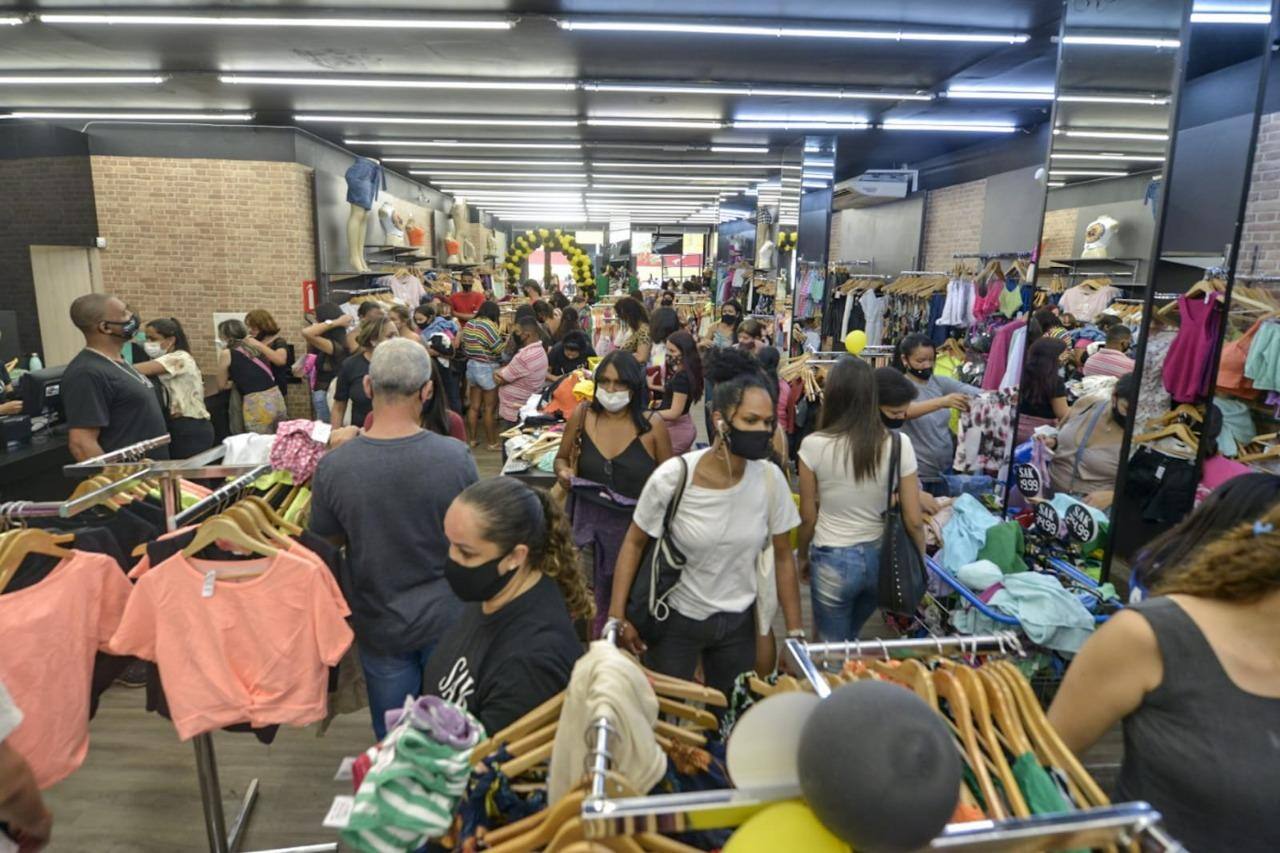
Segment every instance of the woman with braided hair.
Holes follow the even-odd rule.
[[[561,510],[545,494],[511,478],[499,477],[476,482],[455,498],[444,519],[444,531],[450,543],[445,570],[446,581],[465,605],[456,624],[445,633],[424,669],[423,691],[466,707],[491,732],[498,731],[567,687],[573,666],[582,651],[572,620],[591,618],[593,605],[579,569],[576,550]]]
[[[1155,585],[1156,596],[1116,614],[1087,642],[1071,665],[1048,715],[1068,747],[1080,755],[1118,722],[1123,722],[1125,746],[1115,801],[1145,800],[1162,813],[1169,834],[1190,850],[1280,851],[1280,649],[1280,507],[1272,507],[1259,517],[1239,523],[1184,557],[1182,565],[1167,566]]]

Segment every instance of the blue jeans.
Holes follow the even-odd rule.
[[[331,414],[327,398],[327,388],[312,390],[311,395],[316,419],[325,423],[329,423]]]
[[[401,708],[407,695],[416,699],[421,693],[423,672],[434,648],[433,643],[423,648],[396,655],[385,655],[370,651],[361,645],[358,650],[365,677],[374,733],[379,742],[386,736],[385,711]]]
[[[811,597],[815,626],[822,641],[835,642],[858,639],[861,629],[877,608],[880,542],[875,541],[842,547],[810,546]]]

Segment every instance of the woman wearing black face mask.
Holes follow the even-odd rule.
[[[446,581],[465,605],[460,617],[433,652],[424,671],[423,691],[465,706],[491,733],[498,731],[567,687],[573,665],[582,652],[572,621],[591,616],[592,602],[578,570],[576,553],[560,510],[541,492],[509,478],[497,477],[472,484],[453,501],[444,519],[444,531],[450,543],[445,570]]]
[[[800,529],[798,553],[802,577],[812,568],[811,592],[815,626],[822,641],[855,640],[876,608],[880,552],[894,438],[882,421],[875,372],[865,361],[845,355],[828,374],[818,431],[806,437],[799,448],[799,470],[802,524]],[[923,553],[924,539],[914,448],[909,438],[899,435],[898,494],[906,529]]]
[[[1083,397],[1073,405],[1059,427],[1057,436],[1045,441],[1054,451],[1050,474],[1055,491],[1081,495],[1086,503],[1100,509],[1109,509],[1114,499],[1114,486],[1127,419],[1135,388],[1134,374],[1126,374],[1119,379],[1111,396]]]
[[[924,489],[934,496],[947,495],[947,488],[944,477],[951,473],[955,450],[955,439],[950,427],[951,409],[967,411],[969,397],[976,396],[978,390],[955,379],[934,375],[936,350],[932,340],[923,334],[913,333],[902,340],[896,348],[894,365],[914,383],[918,390],[918,400],[909,406],[902,432],[912,440],[919,465],[919,478]]]
[[[729,694],[737,675],[756,665],[758,628],[755,613],[758,594],[756,559],[766,547],[773,549],[776,591],[790,636],[803,636],[798,583],[789,534],[800,522],[782,470],[766,460],[773,450],[776,388],[751,356],[727,348],[709,355],[709,374],[717,381],[713,404],[716,429],[713,447],[687,454],[662,465],[647,482],[618,556],[609,615],[623,621],[620,641],[629,650],[645,653],[645,664],[659,672],[689,680],[701,662],[707,685]],[[686,484],[672,523],[671,537],[688,561],[666,602],[670,612],[643,641],[634,626],[625,621],[626,605],[644,551],[650,539],[663,533],[664,516],[682,476]]]

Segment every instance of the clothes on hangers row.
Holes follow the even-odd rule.
[[[1175,403],[1201,403],[1212,389],[1216,370],[1213,358],[1225,312],[1221,298],[1215,293],[1211,293],[1205,298],[1178,295],[1178,306],[1180,321],[1177,333],[1160,368],[1164,386]],[[1280,379],[1280,375],[1268,375],[1266,346],[1254,361],[1254,372],[1268,381]],[[1244,375],[1252,380],[1248,359],[1246,360]],[[1151,365],[1161,364],[1150,360],[1149,355],[1147,363]]]

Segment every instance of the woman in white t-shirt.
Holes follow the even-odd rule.
[[[644,663],[655,671],[690,680],[701,661],[707,684],[728,695],[738,674],[753,669],[756,661],[757,556],[768,546],[774,555],[777,598],[784,615],[789,637],[803,637],[798,579],[788,534],[800,521],[782,471],[769,461],[775,427],[776,387],[761,370],[754,357],[730,348],[710,355],[709,375],[716,384],[713,402],[715,437],[712,447],[666,461],[654,472],[644,488],[616,563],[609,615],[622,621],[620,643],[631,651],[645,654]],[[650,540],[663,534],[664,515],[683,471],[687,471],[685,489],[671,527],[675,544],[687,557],[686,567],[666,602],[671,610],[647,648],[625,616],[627,600],[643,553]]]
[[[882,420],[874,371],[865,361],[844,356],[830,372],[824,387],[824,399],[818,431],[804,438],[798,454],[802,521],[798,549],[801,575],[811,574],[811,594],[816,630],[823,641],[833,642],[857,639],[864,623],[876,610],[880,549],[887,500],[892,447],[891,434]],[[899,498],[908,532],[923,552],[924,538],[915,453],[909,436],[900,435]]]

